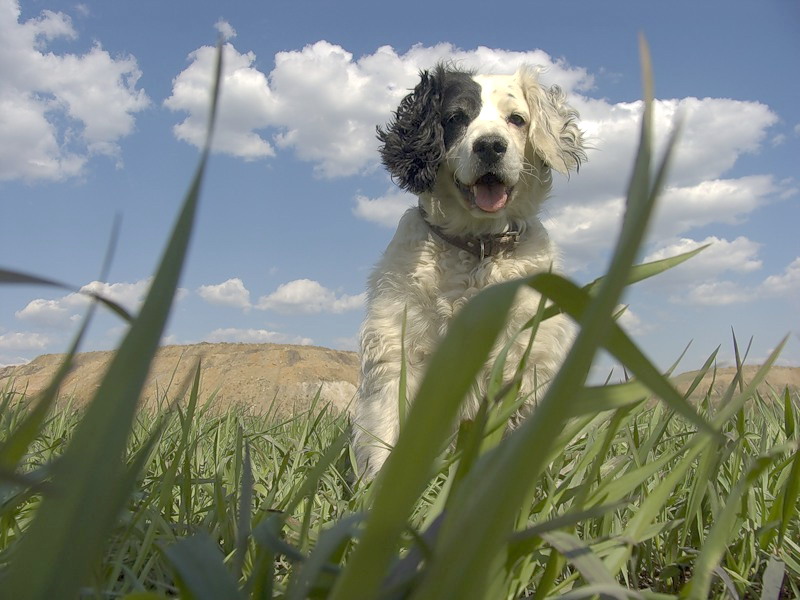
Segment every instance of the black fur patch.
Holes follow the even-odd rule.
[[[481,86],[473,80],[469,73],[459,72],[449,72],[445,77],[442,107],[442,124],[444,131],[444,142],[446,150],[450,148],[464,135],[468,126],[479,115],[481,108]]]
[[[383,162],[395,181],[400,187],[417,194],[430,190],[434,185],[438,168],[447,150],[462,136],[470,122],[479,114],[481,106],[480,94],[481,88],[472,78],[471,74],[440,63],[433,71],[421,71],[419,84],[401,102],[392,120],[385,128],[377,127],[377,134],[381,143],[380,152]]]

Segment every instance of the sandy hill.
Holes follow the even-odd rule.
[[[773,366],[758,389],[762,396],[766,398],[770,397],[773,391],[781,394],[787,386],[796,398],[800,392],[800,367],[791,367]],[[712,396],[720,396],[725,393],[737,370],[733,367],[725,367],[710,370],[702,379],[693,396],[703,395],[712,388]],[[696,376],[698,371],[679,374],[674,380],[679,391],[684,392]],[[758,370],[759,366],[744,366],[742,375],[745,385],[750,382]]]
[[[354,397],[358,375],[358,359],[355,353],[310,346],[263,344],[204,343],[187,346],[167,346],[159,350],[144,389],[145,402],[152,404],[172,382],[168,397],[172,398],[184,380],[190,375],[199,357],[202,361],[202,399],[206,398],[213,392],[218,391],[214,404],[222,408],[232,404],[247,406],[254,411],[265,411],[275,399],[278,413],[285,416],[308,407],[312,399],[321,386],[321,399],[339,410],[345,409]],[[112,352],[84,352],[76,357],[75,365],[62,388],[62,396],[74,396],[79,403],[86,402],[95,390],[112,357]],[[26,365],[0,368],[0,391],[12,380],[17,391],[27,390],[29,396],[42,390],[50,380],[63,359],[63,355],[42,355]],[[800,367],[774,367],[759,390],[768,397],[770,388],[781,392],[787,386],[797,395],[800,391]],[[699,397],[712,387],[714,395],[722,395],[735,374],[734,368],[718,368],[712,386],[712,372],[706,375],[694,395]],[[679,391],[685,391],[696,373],[678,375],[675,379]],[[744,367],[744,382],[749,381],[758,369],[754,367]]]
[[[355,393],[358,374],[358,359],[355,353],[310,346],[267,344],[200,343],[195,345],[162,347],[157,353],[144,389],[144,402],[151,404],[171,385],[172,397],[191,373],[199,358],[202,362],[201,399],[218,390],[214,403],[222,408],[230,404],[245,405],[255,411],[267,410],[275,398],[279,413],[285,415],[308,407],[321,385],[321,400],[341,410],[347,406]],[[76,356],[75,364],[62,387],[62,396],[72,395],[80,403],[85,403],[96,389],[113,356],[111,351],[81,353]],[[34,394],[46,387],[65,355],[51,354],[41,356],[24,365],[0,368],[0,391],[13,379],[16,390]]]

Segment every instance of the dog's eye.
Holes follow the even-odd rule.
[[[469,120],[467,114],[461,111],[457,111],[445,117],[445,125],[453,126],[457,126],[466,125]]]
[[[526,121],[525,117],[518,113],[513,113],[507,118],[507,122],[517,127],[521,127],[525,125]]]

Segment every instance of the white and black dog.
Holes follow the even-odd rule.
[[[406,314],[405,341],[408,398],[414,397],[428,360],[455,313],[474,295],[491,284],[558,268],[558,255],[539,219],[539,208],[551,189],[551,171],[566,174],[585,160],[582,135],[576,123],[577,113],[566,104],[564,93],[556,86],[546,88],[539,84],[536,68],[522,67],[513,75],[478,75],[441,63],[431,71],[422,71],[420,83],[402,101],[387,128],[378,128],[382,160],[397,184],[419,196],[419,205],[403,214],[393,239],[368,281],[367,315],[361,331],[361,379],[353,410],[354,443],[360,474],[372,479],[397,440],[399,427],[398,407],[402,321]],[[522,390],[533,401],[537,386],[553,377],[572,338],[572,326],[564,316],[544,321],[536,336]],[[488,371],[498,352],[536,312],[540,296],[526,287],[516,299],[505,329],[463,408],[463,418],[473,417],[485,393]],[[529,341],[523,336],[517,336],[507,360],[510,377]]]

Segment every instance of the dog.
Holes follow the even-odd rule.
[[[558,268],[558,254],[537,215],[550,191],[553,171],[566,175],[587,160],[577,112],[567,105],[565,93],[557,86],[546,87],[539,83],[536,67],[524,66],[512,75],[479,75],[442,62],[430,70],[422,71],[418,85],[402,100],[390,123],[377,129],[382,161],[397,185],[417,195],[420,203],[403,214],[393,239],[368,280],[366,316],[360,332],[361,375],[353,410],[353,442],[359,474],[367,480],[375,477],[398,438],[401,347],[405,348],[407,396],[413,399],[427,363],[453,316],[472,296],[493,284]],[[512,420],[512,427],[531,409],[538,388],[555,374],[573,337],[572,324],[562,314],[540,324],[520,390],[529,397]],[[516,297],[506,325],[462,408],[462,419],[473,417],[486,393],[488,373],[499,351],[512,339],[505,376],[511,377],[528,345],[527,337],[514,335],[535,315],[541,298],[527,287]],[[405,340],[401,339],[405,318]]]

